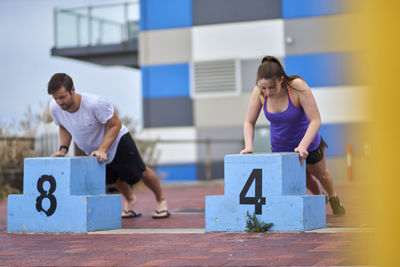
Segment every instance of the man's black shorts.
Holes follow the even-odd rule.
[[[135,143],[130,134],[131,133],[127,133],[122,136],[119,142],[115,156],[112,162],[106,165],[106,184],[112,184],[116,182],[118,178],[123,181],[129,184],[133,184],[137,183],[141,179],[143,171],[145,171],[146,167],[139,153]]]
[[[306,159],[306,163],[309,164],[313,164],[317,163],[323,159],[325,147],[328,147],[326,143],[321,136],[320,146],[319,144],[318,148],[313,151],[309,153],[308,157]]]

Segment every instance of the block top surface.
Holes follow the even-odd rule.
[[[24,161],[72,161],[85,160],[89,161],[92,160],[96,160],[96,157],[80,156],[76,157],[37,157],[25,158]]]
[[[225,155],[224,159],[225,163],[235,163],[256,162],[262,162],[267,161],[272,159],[276,160],[278,159],[291,158],[295,157],[298,158],[300,154],[293,152],[273,152],[271,153],[263,153],[241,154],[237,154]]]

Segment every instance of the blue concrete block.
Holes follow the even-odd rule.
[[[98,164],[96,157],[75,157],[73,158],[29,158],[24,160],[24,182],[22,195],[9,195],[7,207],[7,232],[84,232],[109,229],[121,228],[121,195],[105,195],[105,164]]]
[[[221,196],[206,196],[206,232],[215,231],[245,231],[247,212],[252,215],[255,211],[258,221],[266,223],[274,223],[270,230],[283,231],[304,231],[326,226],[325,196],[314,196],[306,195],[306,189],[305,166],[301,166],[297,153],[271,153],[267,154],[225,155],[225,194]]]

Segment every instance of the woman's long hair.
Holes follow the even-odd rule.
[[[256,82],[257,82],[262,79],[272,79],[273,81],[280,80],[283,76],[283,85],[287,85],[292,81],[297,78],[301,78],[300,76],[294,75],[288,76],[284,70],[280,62],[276,57],[270,56],[266,56],[262,59],[261,63],[258,68],[257,73],[257,78]]]

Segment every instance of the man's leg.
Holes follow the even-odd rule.
[[[158,178],[156,174],[153,170],[148,167],[146,167],[146,169],[143,173],[141,178],[146,186],[153,192],[155,196],[158,203],[166,199],[165,198],[164,195],[163,197],[161,186]]]
[[[138,214],[134,213],[133,209],[136,202],[136,197],[134,194],[133,190],[129,184],[125,182],[118,179],[115,184],[115,185],[122,195],[125,200],[125,205],[122,212],[121,211],[121,216],[132,216],[130,217],[140,216],[140,214]]]
[[[169,214],[166,200],[162,192],[161,186],[158,178],[154,171],[148,167],[145,168],[147,169],[143,172],[142,177],[141,177],[144,183],[154,194],[156,198],[157,204],[157,206],[153,218],[164,218],[169,217],[170,214]]]

